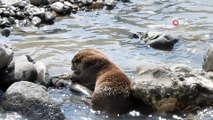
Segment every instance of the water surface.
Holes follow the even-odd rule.
[[[111,11],[99,10],[88,12],[84,12],[80,11],[76,14],[71,15],[66,17],[58,18],[54,25],[49,25],[37,28],[35,27],[24,27],[14,26],[11,36],[7,38],[0,37],[1,41],[5,41],[13,46],[15,50],[15,56],[19,56],[25,54],[32,56],[35,59],[44,62],[48,67],[51,75],[54,75],[66,72],[71,72],[70,66],[70,61],[76,52],[84,48],[98,48],[108,55],[110,59],[120,67],[130,78],[134,78],[136,75],[136,67],[140,65],[158,64],[162,65],[171,66],[175,64],[186,64],[197,69],[202,69],[203,55],[205,52],[211,45],[213,41],[213,0],[131,0],[131,3],[118,3],[115,9]],[[117,119],[133,120],[138,119],[151,119],[155,120],[174,119],[180,120],[186,118],[192,118],[210,120],[213,116],[213,108],[206,108],[194,113],[198,115],[182,114],[166,114],[144,115],[134,111],[126,115],[118,116],[112,116],[92,110],[87,106],[79,101],[79,97],[73,94],[68,90],[64,89],[60,90],[50,89],[49,92],[54,99],[63,103],[61,106],[65,114],[67,119],[86,120]],[[130,38],[131,32],[156,31],[170,34],[180,39],[172,51],[162,51],[151,48],[139,40]],[[188,24],[183,24],[175,27],[172,23],[175,20],[180,20]],[[0,117],[6,119],[7,115],[17,116],[13,114],[2,114]]]

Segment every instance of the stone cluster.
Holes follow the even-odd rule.
[[[11,46],[5,43],[0,43],[0,94],[0,106],[3,110],[8,111],[13,111],[23,115],[32,119],[44,119],[59,120],[63,120],[64,116],[60,108],[50,97],[46,89],[50,84],[50,80],[47,68],[42,62],[38,61],[34,61],[30,56],[26,55],[19,56],[18,58],[14,59],[14,54],[13,50]]]
[[[42,24],[53,24],[55,19],[57,16],[68,15],[72,13],[76,13],[79,10],[89,11],[95,9],[102,9],[104,8],[109,10],[114,8],[116,4],[117,0],[0,0],[0,28],[4,28],[9,27],[15,24],[21,26],[31,25],[38,26]],[[128,2],[128,0],[120,0],[123,2]]]

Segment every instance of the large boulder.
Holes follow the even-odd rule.
[[[10,45],[9,45],[5,43],[0,43],[0,71],[2,71],[4,69],[9,65],[13,58],[13,53],[14,53]]]
[[[44,87],[30,82],[24,81],[20,81],[22,82],[17,82],[11,85],[7,90],[3,96],[1,100],[1,105],[5,111],[14,111],[26,116],[30,119],[35,120],[63,120],[64,118],[64,116],[60,108],[49,96],[47,92],[44,88]]]
[[[202,66],[205,71],[210,72],[208,71],[213,71],[213,47],[212,47],[208,49],[204,56],[204,61]]]
[[[154,111],[162,112],[166,112],[177,111],[185,109],[190,106],[200,106],[213,105],[213,81],[210,76],[206,73],[201,71],[191,71],[190,67],[182,66],[178,66],[172,69],[172,70],[168,68],[164,67],[154,66],[143,66],[138,69],[138,74],[139,74],[134,81],[133,85],[132,83],[132,87],[134,90],[134,96],[138,98],[144,103],[150,106],[151,106]]]

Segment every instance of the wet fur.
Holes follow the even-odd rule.
[[[74,56],[74,57],[72,61],[72,69],[74,72],[71,79],[74,81],[72,82],[77,82],[89,88],[89,89],[95,91],[93,92],[91,101],[94,109],[105,111],[109,113],[113,113],[116,114],[120,113],[121,114],[125,113],[129,111],[133,105],[131,97],[131,87],[130,89],[131,82],[127,76],[114,64],[101,52],[95,49],[85,49],[80,51]]]

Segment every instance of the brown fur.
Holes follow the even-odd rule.
[[[74,57],[72,61],[72,68],[74,71],[72,78],[72,80],[81,84],[87,87],[92,90],[94,90],[91,101],[93,106],[95,109],[105,111],[109,113],[116,113],[114,114],[121,113],[125,113],[129,111],[132,104],[130,97],[131,88],[130,87],[131,82],[126,75],[101,52],[95,49],[86,49],[79,51]]]

